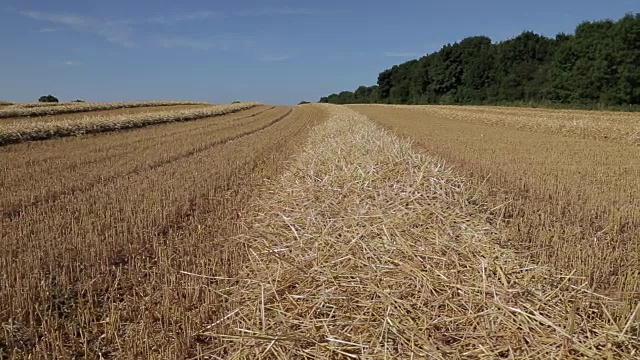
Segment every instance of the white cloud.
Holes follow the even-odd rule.
[[[413,58],[417,57],[422,56],[422,54],[413,52],[386,52],[385,51],[384,56],[389,57],[402,57]]]
[[[260,57],[260,60],[266,62],[276,62],[289,60],[292,57],[289,55],[280,55],[268,54]]]
[[[136,46],[135,42],[131,39],[132,29],[126,22],[118,21],[113,21],[103,20],[85,16],[32,11],[25,11],[19,13],[34,20],[49,22],[63,26],[78,32],[89,33],[99,36],[112,43],[125,47],[132,47]]]
[[[80,62],[68,60],[69,61],[64,61],[63,64],[69,66],[79,66],[83,64],[84,63]]]

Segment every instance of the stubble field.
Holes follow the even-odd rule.
[[[349,359],[423,358],[446,359],[636,358],[640,353],[640,274],[640,176],[638,122],[633,114],[477,107],[334,105],[272,106],[256,104],[142,103],[96,104],[81,108],[26,106],[0,123],[0,161],[0,358],[181,359]]]

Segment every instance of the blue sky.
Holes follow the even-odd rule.
[[[163,0],[107,1],[61,0],[54,1],[4,0],[0,6],[0,38],[3,54],[0,58],[0,99],[18,101],[34,101],[41,95],[50,93],[65,101],[80,98],[92,101],[108,101],[154,99],[181,99],[229,102],[236,100],[252,100],[278,104],[292,104],[304,100],[316,101],[320,96],[375,83],[379,72],[391,66],[439,49],[444,45],[472,35],[487,35],[495,41],[511,38],[527,29],[553,37],[557,32],[570,32],[583,20],[618,19],[628,12],[640,12],[640,0],[553,0],[519,1],[508,0],[370,1],[221,1],[187,0],[180,2]]]

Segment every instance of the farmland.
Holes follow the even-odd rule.
[[[432,358],[436,359],[489,358],[636,358],[640,351],[639,295],[640,207],[638,123],[633,114],[476,107],[359,105],[344,106],[313,104],[291,107],[249,103],[218,105],[194,103],[160,103],[135,106],[103,105],[65,112],[63,105],[41,107],[58,110],[34,114],[28,111],[0,120],[0,162],[0,358],[155,358],[159,359],[264,358]]]
[[[640,242],[640,171],[639,124],[636,115],[623,113],[468,107],[409,106],[352,106],[357,110],[399,133],[412,138],[425,150],[444,159],[479,185],[484,184],[498,218],[508,220],[510,245],[528,252],[534,258],[558,268],[575,271],[575,275],[585,277],[592,288],[629,301],[622,311],[627,314],[639,300]]]
[[[312,125],[323,117],[320,109],[258,106],[240,112],[186,122],[157,125],[133,130],[10,145],[1,148],[3,214],[0,238],[2,244],[0,290],[1,351],[19,358],[31,354],[54,354],[60,358],[121,356],[140,357],[155,354],[161,358],[173,358],[196,349],[192,333],[214,316],[223,299],[198,278],[185,275],[180,271],[233,276],[235,249],[220,239],[235,231],[247,200],[264,178],[273,175]]]

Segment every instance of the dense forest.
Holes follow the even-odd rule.
[[[574,34],[559,34],[553,39],[527,31],[512,39],[497,43],[485,36],[468,37],[457,43],[447,45],[437,52],[392,67],[379,74],[377,84],[373,86],[362,86],[353,92],[347,91],[321,98],[320,102],[339,103],[446,104],[513,104],[518,103],[541,104],[548,103],[609,106],[640,104],[640,14],[628,14],[618,21],[608,20],[585,22],[577,26]]]

